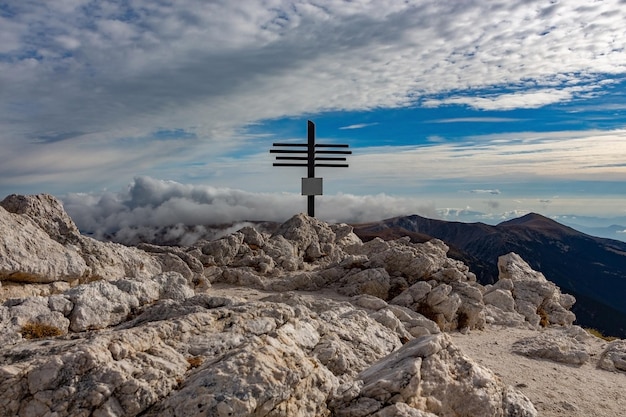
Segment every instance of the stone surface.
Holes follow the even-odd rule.
[[[54,240],[29,217],[7,212],[4,208],[0,207],[0,233],[2,237],[2,245],[0,245],[0,280],[37,283],[50,283],[56,281],[71,281],[78,280],[88,274],[88,268],[77,247],[71,245],[66,247]]]
[[[69,243],[77,243],[81,236],[79,231],[74,222],[64,210],[61,202],[54,197],[48,194],[30,195],[26,196],[13,194],[0,201],[0,206],[9,212],[27,217],[34,222],[54,240],[63,245]]]
[[[445,334],[425,336],[415,339],[360,373],[358,386],[341,399],[341,404],[335,407],[336,416],[373,415],[387,415],[392,409],[399,410],[406,415],[448,415],[487,416],[506,415],[513,416],[517,415],[536,416],[536,411],[530,402],[516,397],[511,388],[502,386],[491,372],[473,362],[452,345]],[[411,408],[418,412],[411,414]]]
[[[513,352],[536,359],[543,359],[573,365],[581,365],[587,362],[591,358],[585,344],[573,337],[563,332],[560,334],[556,334],[552,333],[548,334],[543,333],[536,336],[521,339],[514,343],[512,347]]]
[[[2,264],[2,293],[24,295],[6,299],[0,308],[0,416],[183,416],[214,415],[269,416],[414,416],[423,417],[465,415],[533,416],[537,414],[527,398],[464,355],[442,330],[479,330],[495,316],[537,325],[544,317],[549,323],[568,324],[573,298],[563,294],[520,259],[510,256],[503,262],[500,282],[483,289],[466,265],[447,257],[448,246],[438,240],[413,245],[408,238],[387,242],[377,239],[363,244],[347,224],[330,225],[300,213],[269,234],[247,227],[215,241],[199,241],[188,247],[165,247],[141,244],[137,249],[80,236],[58,202],[51,196],[15,196],[3,203],[14,212],[0,208]],[[28,340],[21,336],[25,325],[56,327],[57,333]],[[226,286],[239,295],[213,295]],[[583,335],[573,332],[562,336],[572,343]]]
[[[575,298],[570,295],[564,295],[556,285],[546,279],[542,273],[535,271],[518,255],[513,252],[498,258],[499,280],[503,283],[494,285],[485,295],[487,302],[504,312],[511,313],[510,302],[507,298],[507,291],[510,291],[513,298],[515,311],[523,316],[528,323],[536,328],[553,324],[571,326],[575,319],[575,315],[569,310],[575,302]],[[497,316],[491,316],[491,322],[498,324]],[[510,322],[510,313],[505,320]]]
[[[626,340],[617,340],[609,343],[599,359],[598,366],[604,370],[626,372]]]
[[[0,280],[45,284],[58,281],[77,282],[85,282],[100,279],[118,279],[124,277],[146,278],[161,272],[161,266],[155,258],[140,250],[113,243],[104,243],[80,235],[73,222],[63,210],[60,202],[50,195],[22,196],[11,195],[0,203],[0,231],[4,245],[0,245]]]

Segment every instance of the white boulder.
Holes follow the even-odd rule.
[[[515,302],[515,310],[526,318],[529,323],[535,327],[553,324],[568,326],[574,322],[576,316],[569,310],[576,300],[570,294],[564,297],[559,288],[553,283],[547,280],[543,274],[533,270],[519,255],[512,253],[498,257],[499,280],[506,280],[510,280],[513,285],[511,292]],[[505,311],[501,304],[496,306]],[[498,298],[497,302],[502,301]]]
[[[599,367],[604,370],[626,372],[626,340],[616,340],[609,343],[604,351],[601,355],[598,364]]]

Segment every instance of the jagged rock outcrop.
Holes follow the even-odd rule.
[[[462,263],[446,256],[448,248],[443,242],[435,240],[422,244],[411,244],[407,238],[389,242],[376,239],[363,244],[348,225],[329,225],[301,214],[294,217],[285,223],[271,236],[264,236],[248,227],[239,232],[212,242],[200,243],[204,265],[214,265],[222,269],[222,274],[211,273],[211,282],[225,282],[270,290],[317,290],[331,286],[343,295],[369,294],[419,312],[434,320],[443,330],[481,328],[485,323],[484,305],[480,288],[473,273]],[[417,294],[412,285],[416,285],[423,289],[427,286],[429,290],[415,298]]]
[[[76,281],[88,275],[88,268],[77,247],[72,245],[65,246],[54,240],[29,217],[11,213],[0,207],[0,232],[2,236],[3,243],[0,247],[0,281],[7,280],[22,282],[49,283],[57,281]]]
[[[103,243],[87,237],[81,236],[75,224],[65,212],[60,202],[52,196],[44,194],[32,196],[10,195],[0,202],[0,230],[5,244],[0,247],[0,281],[23,282],[46,284],[64,280],[73,283],[86,282],[99,279],[112,280],[124,277],[148,278],[162,271],[161,266],[157,260],[143,251],[113,243]]]
[[[270,235],[248,227],[215,241],[199,241],[189,247],[165,247],[143,244],[136,248],[101,242],[79,235],[59,203],[51,196],[11,196],[0,209],[0,225],[4,232],[0,278],[14,287],[19,285],[19,274],[30,274],[28,280],[50,288],[35,295],[6,299],[0,310],[0,415],[33,416],[170,416],[227,415],[256,416],[446,416],[461,415],[536,416],[536,411],[524,395],[502,383],[499,378],[464,355],[442,331],[481,329],[496,308],[523,323],[538,324],[542,317],[523,314],[532,307],[550,323],[571,324],[567,308],[574,302],[512,255],[501,269],[501,281],[486,290],[464,264],[446,257],[448,247],[439,240],[414,245],[407,239],[385,242],[378,238],[363,244],[348,225],[330,225],[301,214],[291,218]],[[223,287],[239,286],[241,295],[214,295]],[[47,263],[41,270],[27,266],[27,257],[33,265]],[[56,248],[37,252],[34,246]]]
[[[510,253],[499,257],[498,261],[499,275],[499,281],[494,285],[485,287],[483,299],[488,306],[488,321],[495,324],[514,325],[528,324],[534,328],[544,327],[553,324],[565,326],[571,326],[575,319],[575,315],[569,310],[575,302],[575,298],[568,294],[562,294],[559,288],[553,283],[547,280],[543,274],[533,270],[518,254]]]
[[[451,343],[445,334],[425,336],[415,339],[360,373],[358,383],[345,391],[340,399],[335,399],[340,404],[335,407],[335,416],[375,415],[373,416],[394,415],[403,408],[405,412],[410,413],[411,407],[420,411],[414,415],[440,415],[495,416],[499,415],[516,416],[533,416],[537,413],[530,401],[513,397],[507,393],[514,390],[498,384],[495,376],[466,357]]]
[[[52,239],[63,245],[70,243],[74,244],[78,243],[81,237],[80,232],[73,221],[64,210],[61,202],[51,195],[46,194],[32,195],[26,196],[13,194],[0,201],[0,206],[10,213],[13,213],[30,219],[38,225]]]

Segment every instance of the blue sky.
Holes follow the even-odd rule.
[[[553,217],[607,225],[626,216],[626,39],[626,1],[542,1],[328,0],[156,1],[60,0],[54,2],[11,0],[0,5],[0,195],[47,192],[63,198],[76,216],[92,221],[140,221],[151,216],[123,217],[140,206],[133,196],[140,196],[146,212],[168,204],[170,216],[158,215],[151,222],[188,221],[180,212],[207,213],[193,221],[226,221],[263,216],[272,221],[305,209],[304,199],[298,195],[304,170],[272,167],[271,143],[281,141],[305,141],[307,119],[316,122],[319,141],[350,143],[349,169],[318,169],[324,180],[324,196],[318,199],[319,216],[328,220],[362,221],[415,213],[454,220],[496,222],[533,211]]]

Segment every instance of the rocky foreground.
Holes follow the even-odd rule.
[[[510,347],[519,356],[575,367],[592,364],[606,374],[626,378],[626,342],[619,340],[604,344],[599,355],[589,349],[589,334],[573,324],[575,317],[569,310],[575,301],[512,253],[499,258],[500,279],[494,286],[481,286],[465,265],[446,256],[448,248],[439,240],[414,245],[406,239],[385,242],[377,238],[364,244],[347,225],[331,225],[297,214],[270,236],[248,227],[219,240],[198,242],[189,247],[164,247],[144,244],[136,247],[100,242],[81,235],[56,198],[46,195],[10,196],[0,203],[0,378],[0,416],[378,416],[432,417],[437,416],[537,416],[537,409],[516,385],[468,357],[452,340],[466,334],[483,333],[483,328],[523,329],[528,333]]]

